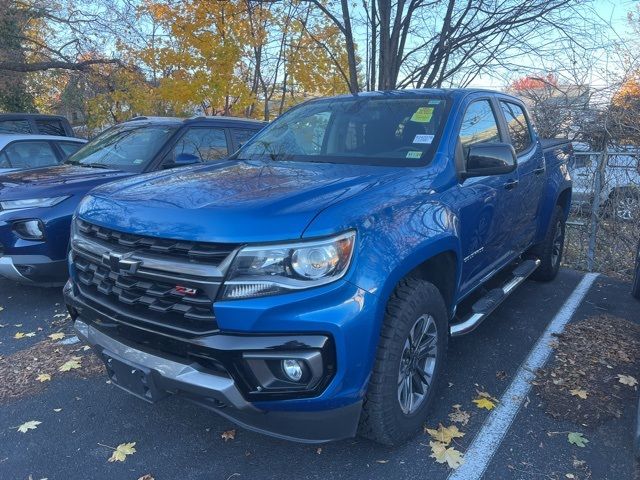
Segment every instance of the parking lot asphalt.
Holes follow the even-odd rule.
[[[82,378],[72,375],[55,375],[41,392],[0,404],[0,479],[136,479],[148,473],[156,479],[197,479],[338,478],[361,479],[413,478],[446,479],[452,470],[430,458],[429,435],[421,434],[400,448],[386,448],[358,438],[320,445],[302,445],[267,437],[237,427],[213,413],[174,397],[152,406],[130,396],[107,382],[102,374]],[[491,412],[478,409],[472,401],[480,390],[500,399],[544,330],[582,279],[584,274],[564,269],[555,281],[546,284],[527,281],[472,334],[451,341],[444,380],[426,425],[432,428],[451,424],[447,417],[455,403],[471,415],[467,425],[458,425],[465,436],[456,440],[455,447],[463,453],[473,441]],[[565,436],[553,434],[579,428],[550,418],[533,398],[527,399],[488,465],[485,479],[569,478],[620,479],[633,478],[634,464],[631,448],[633,435],[635,407],[625,410],[622,416],[588,432],[589,445],[580,449],[568,443]],[[61,329],[70,335],[70,324],[62,324],[64,308],[60,290],[24,287],[0,280],[0,325],[0,355],[9,360],[17,352],[45,339],[48,334]],[[605,312],[640,324],[639,304],[629,296],[629,285],[606,277],[598,277],[570,321],[576,321]],[[137,452],[122,462],[107,462],[114,446],[134,441]],[[41,422],[36,429],[21,434],[15,427],[33,419]],[[221,433],[235,428],[235,439],[223,441]],[[13,339],[17,331],[37,333],[31,338]]]

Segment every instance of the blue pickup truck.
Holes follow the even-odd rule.
[[[108,182],[158,170],[168,173],[171,168],[197,163],[217,161],[226,157],[264,126],[265,122],[247,119],[223,117],[203,117],[188,119],[157,117],[138,117],[104,132],[59,165],[35,168],[0,175],[0,275],[18,282],[46,286],[63,285],[68,277],[66,258],[69,247],[69,232],[72,215],[82,197],[93,188]]]
[[[551,281],[559,271],[572,186],[567,167],[572,152],[568,142],[556,142],[545,148],[535,133],[523,103],[513,97],[491,91],[427,89],[368,93],[309,101],[288,111],[253,138],[225,164],[189,167],[177,175],[160,172],[96,188],[78,205],[72,228],[69,281],[63,291],[78,335],[102,357],[113,383],[150,403],[177,393],[247,428],[290,440],[318,443],[360,434],[383,444],[397,445],[421,429],[445,364],[448,338],[470,332],[526,278]]]

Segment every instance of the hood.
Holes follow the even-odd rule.
[[[99,188],[84,200],[79,208],[79,215],[88,221],[126,232],[159,237],[200,241],[238,243],[244,242],[277,241],[299,238],[310,221],[327,206],[357,194],[397,175],[402,168],[291,162],[248,162],[244,161],[170,171],[138,177]]]
[[[17,171],[0,175],[0,199],[9,200],[28,198],[33,198],[85,192],[98,185],[133,175],[129,172],[76,166],[72,165],[57,165],[54,166]]]

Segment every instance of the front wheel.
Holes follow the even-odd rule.
[[[388,303],[374,368],[365,398],[358,432],[363,436],[385,445],[398,445],[416,434],[422,427],[434,396],[446,354],[448,335],[448,323],[445,303],[438,289],[431,283],[417,279],[407,278],[400,282]]]
[[[551,281],[556,277],[560,267],[564,248],[565,234],[565,221],[564,212],[561,206],[557,205],[554,210],[549,228],[543,242],[537,245],[531,249],[530,253],[534,258],[538,258],[541,262],[539,266],[532,274],[530,278],[540,281]]]

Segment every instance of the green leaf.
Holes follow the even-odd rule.
[[[569,443],[577,446],[582,448],[586,446],[587,443],[589,443],[589,440],[582,435],[584,434],[577,432],[569,432],[567,437]]]

